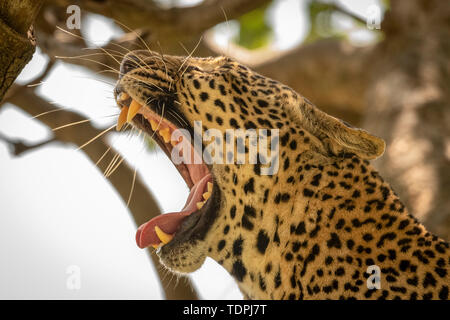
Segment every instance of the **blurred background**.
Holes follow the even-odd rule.
[[[204,56],[229,55],[263,74],[289,85],[323,110],[385,139],[388,145],[385,155],[374,163],[413,214],[431,231],[448,240],[450,236],[450,110],[449,106],[450,60],[450,10],[448,1],[314,0],[176,0],[78,1],[50,0],[43,3],[34,22],[37,50],[0,103],[0,299],[242,299],[241,294],[233,280],[220,265],[208,259],[201,269],[186,277],[177,277],[164,270],[151,250],[141,250],[136,246],[134,238],[137,226],[159,213],[181,210],[188,195],[188,188],[166,156],[156,146],[133,130],[119,133],[105,130],[116,124],[118,111],[112,94],[120,59],[128,50],[149,48],[163,54]],[[81,10],[77,26],[77,8]]]

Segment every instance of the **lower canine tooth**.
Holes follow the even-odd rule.
[[[211,194],[212,190],[213,184],[210,182],[207,183],[207,188],[208,192],[210,192]]]
[[[119,115],[118,120],[116,127],[116,130],[119,131],[120,131],[124,124],[125,124],[129,108],[125,106],[123,106]]]
[[[142,106],[136,101],[134,100],[132,100],[131,104],[130,104],[127,116],[127,122],[130,122],[138,112]]]
[[[166,244],[170,242],[173,238],[173,235],[169,234],[168,234],[163,231],[157,226],[155,226],[155,231],[158,237],[161,241],[162,243]]]
[[[198,209],[201,209],[203,206],[205,202],[204,201],[202,202],[197,202],[196,204]]]

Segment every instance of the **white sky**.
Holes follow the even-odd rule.
[[[0,288],[0,299],[161,299],[161,290],[148,256],[134,244],[136,228],[124,204],[113,189],[82,152],[77,152],[74,147],[55,143],[17,157],[11,156],[6,144],[0,141]],[[38,93],[61,106],[73,108],[92,120],[95,125],[104,127],[115,120],[104,117],[117,113],[112,93],[112,81],[87,72],[82,69],[59,62],[44,84],[39,88]],[[163,153],[147,153],[140,140],[115,134],[110,137],[115,148],[121,151],[129,162],[137,166],[140,175],[158,200],[164,212],[177,211],[184,205],[188,190],[179,174]],[[299,43],[306,36],[308,27],[304,1],[288,0],[278,0],[272,7],[268,18],[275,31],[275,46],[281,49],[288,49]],[[208,259],[202,268],[190,276],[202,298],[215,299],[238,299],[243,298],[232,278],[216,263]],[[39,142],[51,136],[51,131],[12,105],[5,105],[0,111],[0,133],[11,138],[21,139],[31,144]],[[98,45],[119,33],[117,29],[111,30],[111,23],[97,16],[90,20],[83,30],[85,35]],[[41,70],[45,60],[38,51],[32,61],[23,71],[19,79],[22,83],[29,81]],[[69,276],[66,272],[71,265],[79,266],[81,273],[81,286],[79,290],[69,290],[66,285]],[[361,0],[339,1],[354,12],[364,16],[369,5],[380,1]],[[367,31],[359,30],[354,42],[366,42],[372,39]],[[347,30],[354,27],[346,18],[337,17],[337,24]],[[226,34],[218,39],[229,39],[230,28],[217,28]]]

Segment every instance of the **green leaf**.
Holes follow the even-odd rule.
[[[270,42],[272,35],[272,28],[267,24],[265,16],[268,6],[266,5],[245,14],[240,17],[238,21],[240,25],[239,33],[234,42],[241,46],[252,50],[260,48],[266,46]]]

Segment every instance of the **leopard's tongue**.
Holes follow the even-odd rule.
[[[138,228],[136,235],[136,240],[137,244],[141,249],[151,245],[154,246],[160,245],[161,241],[155,229],[156,226],[166,234],[172,235],[176,233],[183,219],[195,211],[198,210],[197,203],[202,201],[203,199],[202,195],[207,191],[207,185],[212,179],[210,174],[207,174],[192,187],[185,205],[182,211],[163,214],[156,217],[145,223]]]

